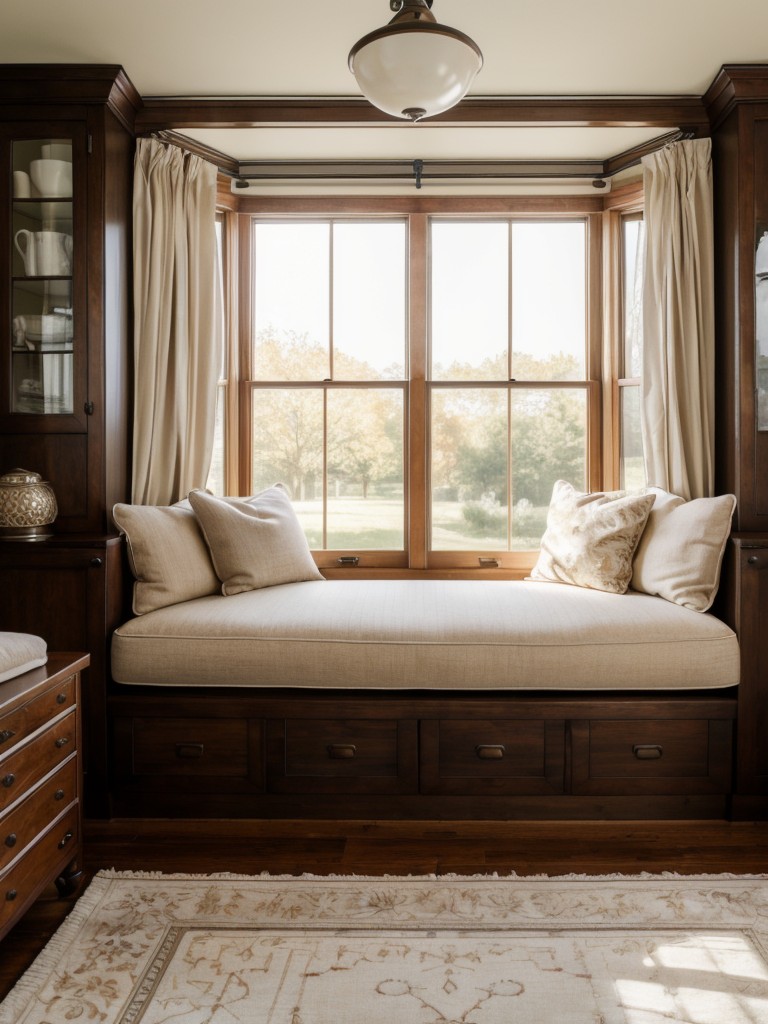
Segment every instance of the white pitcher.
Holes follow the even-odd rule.
[[[45,231],[33,232],[23,229],[16,233],[14,243],[24,262],[24,268],[26,276],[67,276],[71,274],[72,265],[73,243],[72,236],[61,232]]]

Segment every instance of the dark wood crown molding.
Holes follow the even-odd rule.
[[[731,112],[736,104],[749,103],[768,103],[768,64],[729,64],[723,66],[704,96],[703,100],[712,128],[716,128]]]
[[[709,129],[707,114],[701,97],[623,97],[593,96],[581,97],[544,96],[540,97],[469,97],[450,110],[414,127],[417,132],[431,124],[524,126],[603,127],[656,127],[672,129],[685,125],[696,131]],[[374,107],[363,98],[202,98],[146,97],[137,119],[137,131],[144,133],[166,129],[255,127],[280,124],[404,125],[403,121],[392,117]]]
[[[129,131],[135,131],[136,117],[142,105],[141,97],[121,65],[67,64],[0,64],[0,103],[25,107],[42,103],[66,106],[98,104],[109,108]]]

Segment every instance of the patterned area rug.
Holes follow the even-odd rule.
[[[555,1024],[757,1024],[768,1021],[768,876],[632,876],[543,878],[449,877],[372,878],[185,876],[100,872],[57,934],[0,1008],[0,1024],[61,1024],[70,1020],[106,1024]]]

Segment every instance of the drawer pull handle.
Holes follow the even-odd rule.
[[[59,693],[56,697],[56,704],[62,705],[66,702],[67,698],[66,693]]]
[[[15,775],[13,773],[9,773],[4,776],[2,780],[2,784],[5,788],[9,788],[15,783],[16,779]]]
[[[486,760],[498,760],[503,759],[505,752],[505,746],[500,744],[478,744],[475,748],[476,754],[478,758]]]
[[[58,848],[61,849],[65,847],[69,843],[73,837],[73,832],[67,832],[58,843]]]
[[[66,746],[70,741],[70,737],[66,736],[56,738],[55,745],[56,748],[60,749]]]
[[[15,734],[15,732],[11,730],[3,730],[0,734],[0,743],[3,743],[12,738]]]
[[[12,901],[16,899],[17,895],[17,890],[11,889],[6,892],[6,901]]]
[[[327,748],[329,758],[334,759],[353,759],[356,755],[357,747],[353,744],[330,744]]]
[[[196,743],[178,743],[175,748],[177,758],[184,759],[197,759],[202,757],[204,753],[204,744]]]
[[[66,792],[62,789],[57,789],[54,794],[54,800],[59,801],[63,800]]]
[[[643,745],[637,744],[633,746],[633,753],[637,759],[644,760],[660,759],[663,754],[663,748],[659,745]]]
[[[13,848],[17,842],[17,835],[12,833],[7,836],[5,840],[5,845],[9,848]]]

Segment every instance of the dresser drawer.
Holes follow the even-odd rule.
[[[21,914],[33,901],[46,885],[56,877],[57,870],[63,870],[77,854],[79,841],[79,816],[76,804],[34,845],[0,877],[0,933],[13,917]]]
[[[16,749],[0,762],[0,810],[8,806],[24,795],[29,788],[40,780],[77,750],[77,719],[75,710],[72,710],[62,719],[21,747]]]
[[[0,718],[0,756],[12,747],[18,744],[63,711],[74,708],[76,701],[76,676],[72,675],[56,686],[41,694],[27,704]]]
[[[25,850],[28,845],[66,808],[77,799],[77,760],[72,756],[47,782],[35,790],[0,821],[0,873]]]
[[[573,759],[573,792],[592,794],[691,794],[724,793],[730,788],[733,726],[731,720],[674,719],[670,720],[606,720],[578,721],[572,723]]]
[[[496,719],[444,719],[421,721],[421,790],[426,793],[443,794],[559,794],[564,790],[564,722],[560,720]]]
[[[132,750],[133,774],[140,775],[202,777],[240,777],[248,775],[248,722],[243,719],[158,718],[136,718],[132,720]]]
[[[272,792],[345,793],[390,793],[415,792],[417,787],[417,734],[415,721],[391,719],[346,719],[289,719],[268,722],[268,787]]]

